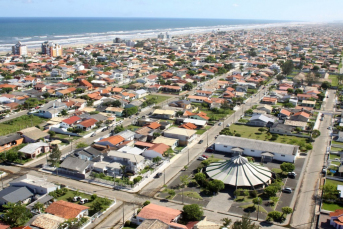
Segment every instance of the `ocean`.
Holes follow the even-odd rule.
[[[290,22],[282,21],[260,20],[226,19],[193,19],[159,18],[0,18],[0,51],[11,51],[11,46],[19,41],[27,45],[29,49],[39,48],[42,42],[48,40],[62,45],[83,44],[110,41],[117,37],[124,39],[139,39],[151,37],[155,37],[162,32],[167,32],[171,35],[177,35],[195,33],[209,32],[213,30],[228,30],[246,28],[263,27],[282,24]]]

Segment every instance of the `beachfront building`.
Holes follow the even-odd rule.
[[[42,54],[44,54],[48,55],[52,57],[62,56],[62,49],[61,45],[56,44],[52,42],[47,41],[42,44]]]
[[[18,43],[13,46],[12,47],[12,54],[15,55],[26,56],[27,54],[27,46],[22,44],[19,40]]]

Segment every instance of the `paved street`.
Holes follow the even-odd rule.
[[[331,126],[331,121],[332,117],[329,115],[324,115],[324,121],[321,122],[319,130],[320,130],[321,134],[316,140],[313,145],[313,149],[309,156],[307,165],[305,169],[305,173],[301,185],[299,195],[298,195],[291,221],[291,225],[296,228],[310,228],[312,222],[314,211],[315,204],[314,203],[314,194],[316,190],[317,183],[321,175],[322,166],[324,162],[324,157],[326,150],[327,145],[328,147],[330,133],[327,129],[328,126]],[[324,111],[332,111],[334,103],[334,91],[330,90],[328,94],[329,96],[325,105]]]

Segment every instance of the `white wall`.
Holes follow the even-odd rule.
[[[158,153],[153,150],[145,150],[142,154],[142,156],[150,158],[161,157],[163,160],[163,156],[162,155]]]
[[[296,155],[289,155],[272,152],[270,153],[274,153],[274,158],[272,159],[276,160],[288,162],[294,162],[296,158]],[[249,156],[257,157],[261,157],[261,153],[264,151],[250,149],[248,148],[244,148],[243,154]],[[215,150],[218,151],[227,152],[231,152],[231,150],[232,146],[225,145],[219,144],[215,144]]]

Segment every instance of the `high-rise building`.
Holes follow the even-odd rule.
[[[12,46],[12,51],[13,55],[19,55],[23,56],[27,55],[27,46],[22,44],[19,40],[18,43],[16,45]]]
[[[44,54],[48,55],[52,57],[62,56],[62,47],[60,45],[56,44],[52,43],[54,42],[49,42],[47,41],[42,44],[42,54]]]
[[[117,38],[114,39],[114,43],[121,43],[123,41],[121,39],[117,37]]]
[[[157,38],[160,39],[164,40],[165,36],[163,33],[160,33]]]

